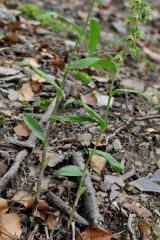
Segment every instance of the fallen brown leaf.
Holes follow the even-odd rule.
[[[99,156],[95,154],[94,154],[91,159],[90,164],[92,168],[96,173],[101,174],[101,173],[104,169],[106,165],[106,159],[103,157]]]
[[[26,57],[24,60],[28,62],[37,68],[39,68],[41,66],[37,61],[35,58],[31,57]]]
[[[147,223],[140,223],[139,226],[140,231],[142,239],[143,240],[148,240],[149,235],[150,237],[151,231],[151,226]]]
[[[15,132],[17,136],[21,136],[28,137],[31,131],[30,130],[25,123],[20,123],[22,124],[18,124],[15,128],[14,126],[14,132]]]
[[[48,152],[46,155],[47,158],[49,158],[48,166],[51,167],[55,167],[56,165],[64,160],[64,156],[60,155],[59,155],[55,152]],[[36,152],[36,156],[39,157],[39,161],[41,162],[42,158],[42,151],[38,151],[40,152]]]
[[[20,191],[18,192],[13,196],[11,200],[14,202],[18,203],[25,207],[27,209],[29,209],[33,207],[35,199],[34,198],[29,192],[25,191]]]
[[[31,86],[33,93],[37,94],[38,93],[40,92],[41,87],[41,83],[37,81],[31,81]]]
[[[33,72],[31,75],[32,82],[33,81],[41,83],[46,82],[44,78],[40,77],[40,76]]]
[[[20,239],[21,234],[22,232],[20,223],[21,221],[19,216],[15,213],[9,213],[7,214],[1,214],[0,217],[0,239],[3,240],[16,240]]]
[[[57,58],[53,60],[52,63],[52,64],[61,68],[64,68],[65,64],[64,60],[60,58]]]
[[[78,240],[83,240],[81,239],[86,240],[111,240],[113,236],[113,234],[111,232],[100,227],[97,227],[93,228],[88,228],[75,239]]]
[[[0,198],[0,214],[3,214],[7,212],[8,210],[8,201],[6,199]]]
[[[21,101],[32,101],[34,96],[34,93],[32,89],[31,81],[27,81],[29,82],[24,83],[22,86],[18,91],[18,100]]]
[[[81,100],[85,103],[91,106],[92,106],[96,107],[97,105],[97,101],[95,96],[93,92],[88,93],[87,95],[83,95],[81,96]]]

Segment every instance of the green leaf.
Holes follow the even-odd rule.
[[[116,72],[117,69],[115,63],[114,63],[111,61],[107,59],[103,59],[95,57],[89,57],[79,60],[76,61],[71,63],[70,68],[75,69],[80,69],[82,68],[94,66],[95,67],[100,67],[111,70],[111,71]]]
[[[23,61],[19,63],[19,66],[27,66],[32,68],[35,72],[37,74],[41,77],[43,78],[55,88],[57,92],[57,96],[59,97],[63,97],[64,95],[64,93],[60,86],[56,83],[54,78],[50,75],[45,73],[41,70],[37,68],[28,62],[27,61]]]
[[[28,114],[26,113],[24,113],[23,116],[23,118],[25,122],[29,128],[33,133],[36,137],[43,141],[45,141],[45,134],[43,129],[40,125],[37,120]]]
[[[87,113],[94,118],[101,128],[102,132],[103,131],[105,130],[107,126],[105,120],[94,110],[86,104],[82,102],[84,108]]]
[[[62,121],[74,123],[80,123],[84,122],[97,123],[97,122],[96,120],[89,117],[74,115],[68,115],[64,116],[52,116],[51,119],[58,120],[58,121]]]
[[[98,0],[101,7],[103,5],[105,0]]]
[[[48,17],[51,17],[52,16],[56,18],[58,17],[59,18],[71,25],[76,32],[81,36],[82,34],[82,30],[78,25],[68,18],[63,16],[64,15],[60,15],[59,13],[52,11],[53,12],[48,12],[37,17],[39,18],[36,19],[41,20],[42,20]]]
[[[96,19],[91,19],[90,22],[90,30],[89,45],[90,55],[93,56],[96,49],[98,45],[100,36],[100,28],[99,21]]]
[[[78,190],[77,194],[80,199],[80,197],[84,192],[85,192],[87,188],[83,186],[79,189]]]
[[[148,100],[150,103],[152,101],[152,97],[148,95],[148,94],[144,92],[140,92],[135,90],[129,89],[116,89],[112,91],[112,95],[123,93],[129,93],[138,94],[142,96]]]
[[[78,167],[73,165],[69,165],[64,167],[63,167],[58,170],[54,173],[54,176],[84,176],[86,175],[84,171],[83,171]]]
[[[106,159],[114,169],[118,172],[123,170],[124,168],[113,156],[106,152],[105,152],[98,150],[91,149],[90,152],[90,154],[95,154],[100,156],[106,158]]]

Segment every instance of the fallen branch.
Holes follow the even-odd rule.
[[[88,219],[90,226],[97,226],[102,223],[102,218],[99,212],[98,206],[96,201],[95,190],[92,183],[90,175],[88,171],[86,171],[86,176],[84,180],[84,184],[83,184],[86,188],[86,190],[84,194],[83,194],[85,209],[86,215]],[[73,157],[73,163],[78,166],[82,169],[84,169],[84,160],[81,152],[74,152]]]
[[[46,196],[46,200],[49,204],[51,206],[59,210],[63,213],[68,216],[70,216],[72,208],[66,204],[66,203],[53,193],[52,192],[48,192]],[[75,211],[74,217],[74,221],[78,222],[79,224],[87,226],[88,225],[89,225],[88,221],[82,217],[77,213]]]
[[[128,230],[132,240],[137,240],[135,232],[132,226],[133,219],[133,215],[131,214],[129,214],[128,221]]]
[[[16,174],[17,173],[22,162],[27,156],[30,152],[28,149],[24,149],[24,150],[19,151],[15,158],[15,161],[10,168],[6,174],[1,178],[0,179],[0,193],[5,189],[9,182],[11,178],[13,178]],[[45,123],[50,117],[55,107],[56,98],[55,97],[49,106],[47,110],[42,117],[40,121],[40,122],[42,125],[44,121]],[[36,143],[37,139],[33,133],[31,133],[28,139],[28,142],[32,145],[36,145]]]

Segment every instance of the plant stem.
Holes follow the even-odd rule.
[[[71,70],[70,67],[75,55],[79,45],[81,42],[86,31],[89,21],[92,11],[95,0],[91,0],[89,4],[89,6],[88,15],[83,28],[81,34],[77,39],[74,47],[70,57],[69,58],[68,65],[65,71],[63,79],[60,85],[61,88],[63,88],[66,82],[68,75],[69,74]],[[38,200],[39,200],[41,192],[41,185],[44,173],[46,162],[46,158],[48,145],[48,141],[46,141],[47,142],[43,144],[43,149],[41,166],[38,179],[36,193],[34,211],[37,209]],[[55,115],[61,102],[63,98],[64,97],[56,97],[56,100],[54,109],[52,113],[52,115]],[[49,139],[49,135],[53,125],[56,121],[52,122],[50,120],[46,127],[46,138],[47,140]]]

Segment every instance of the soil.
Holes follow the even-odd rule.
[[[159,48],[160,40],[160,33],[159,29],[160,23],[159,11],[160,2],[151,0],[153,20],[143,27],[146,37],[140,49],[141,57],[137,60],[127,57],[124,65],[118,75],[115,88],[122,88],[125,80],[133,80],[135,88],[150,92],[155,102],[151,104],[141,96],[129,93],[116,95],[109,113],[109,127],[103,138],[103,143],[98,149],[106,150],[126,167],[122,174],[115,173],[108,163],[100,176],[90,167],[90,173],[92,177],[100,212],[104,219],[103,227],[115,233],[125,231],[113,239],[133,239],[128,230],[128,217],[130,213],[134,214],[132,225],[137,239],[155,239],[159,239],[154,232],[153,226],[160,224],[160,210],[159,193],[142,191],[130,187],[129,183],[142,177],[152,176],[160,167],[160,101],[155,94],[160,96],[160,52]],[[2,21],[2,37],[0,41],[0,66],[9,67],[20,70],[26,78],[30,81],[30,70],[15,65],[27,57],[34,59],[40,65],[41,69],[55,77],[58,84],[64,75],[64,68],[76,38],[76,33],[62,31],[54,32],[50,28],[41,26],[36,20],[20,13],[21,24],[16,31],[16,40],[13,39],[12,23],[8,20]],[[72,163],[73,152],[78,151],[82,152],[85,159],[87,158],[87,149],[93,146],[99,130],[96,124],[81,124],[57,123],[50,133],[50,142],[48,151],[56,153],[65,159],[54,167],[47,167],[45,171],[45,177],[50,177],[50,183],[42,193],[43,200],[49,190],[58,195],[71,206],[75,198],[77,182],[77,178],[55,178],[52,173],[61,167]],[[0,152],[1,162],[3,162],[1,178],[7,172],[14,162],[16,154],[24,148],[5,141],[10,138],[26,142],[27,137],[16,135],[14,127],[23,122],[22,113],[26,110],[39,120],[44,111],[40,106],[40,98],[51,101],[55,95],[54,90],[47,84],[40,84],[36,90],[32,101],[27,105],[27,101],[9,100],[9,89],[19,90],[25,81],[17,78],[13,81],[0,82],[0,113],[5,119],[0,121],[0,143],[1,147]],[[119,51],[123,45],[118,39],[122,38],[127,30],[124,26],[126,17],[129,13],[127,9],[128,1],[114,0],[105,9],[99,9],[97,3],[94,8],[93,16],[98,18],[102,25],[100,51],[101,55],[108,51]],[[42,151],[42,144],[38,141],[35,149],[31,150],[29,154],[21,164],[17,174],[10,180],[5,190],[1,193],[1,197],[9,200],[18,192],[23,190],[35,194],[35,184],[38,178],[40,165],[37,152]],[[20,4],[34,2],[47,11],[53,10],[68,16],[80,25],[84,22],[87,12],[87,1],[72,0],[66,1],[62,0],[42,1],[23,1],[5,1],[5,5],[8,10],[17,10]],[[84,85],[79,81],[74,80],[70,74],[64,88],[67,99],[74,97],[78,99],[82,96],[97,89],[101,94],[106,95],[108,91],[110,79],[108,72],[89,68],[85,71],[92,76],[97,76],[97,79],[88,85]],[[102,186],[106,175],[119,176],[132,169],[135,169],[135,174],[125,181],[125,186],[120,188],[117,197],[111,200],[111,189],[106,190]],[[18,212],[21,216],[23,233],[21,239],[28,239],[35,226],[31,221],[32,211],[20,211],[15,204],[10,211]],[[49,239],[71,239],[71,232],[68,238],[66,234],[67,218],[62,213],[58,227],[52,232],[54,237]],[[73,104],[64,109],[64,100],[58,110],[58,114],[85,114],[83,109]],[[46,236],[44,224],[39,221],[39,228],[33,239],[48,239],[41,237]],[[151,231],[150,237],[144,238],[139,225],[146,222],[150,227]],[[88,55],[86,47],[80,45],[76,58],[81,58]],[[87,217],[83,211],[84,205],[82,196],[77,212],[81,215]],[[105,112],[105,107],[94,106],[96,110],[103,116]],[[136,204],[132,208],[125,203],[125,198]],[[153,53],[148,56],[145,51],[145,46]],[[104,83],[99,80],[100,76],[108,80]],[[114,140],[118,140],[120,147],[114,145]],[[159,58],[155,59],[153,52],[156,52]],[[77,226],[81,232],[84,227]],[[91,136],[91,140],[87,140],[87,136]],[[144,209],[143,214],[139,209]]]

